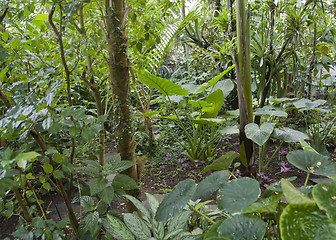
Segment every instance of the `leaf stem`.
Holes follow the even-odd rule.
[[[214,221],[204,214],[197,209],[193,206],[189,204],[187,205],[194,211],[200,215],[213,224],[215,224],[215,221]]]

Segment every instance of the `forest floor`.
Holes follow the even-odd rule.
[[[158,194],[162,195],[166,193],[181,181],[189,178],[193,179],[197,183],[204,179],[207,176],[211,174],[211,171],[201,175],[201,171],[204,169],[205,165],[196,165],[186,159],[183,163],[168,161],[163,161],[165,164],[154,163],[147,160],[144,173],[142,175],[141,182],[142,200],[145,200],[145,192],[153,194]],[[293,166],[286,160],[286,154],[291,150],[288,145],[284,144],[279,152],[272,160],[265,171],[258,176],[258,178],[262,191],[267,188],[270,184],[278,181],[282,178],[297,177],[292,182],[294,186],[299,187],[303,186],[305,182],[307,174]],[[8,219],[0,216],[0,239],[4,239],[6,237],[13,239],[10,235],[14,231],[19,217],[16,215]],[[51,202],[55,205],[63,204],[61,198],[56,195],[50,194],[53,196],[45,196],[51,206]],[[274,149],[277,147],[278,142],[273,142],[268,146],[265,159],[269,159],[273,154]],[[121,212],[125,212],[125,204],[120,201],[116,201],[113,205],[113,209]],[[237,151],[238,141],[235,140],[231,147],[222,149],[220,154],[230,151]],[[308,185],[315,185],[313,178],[322,178],[313,174],[308,182]],[[336,159],[336,154],[333,149],[328,149],[332,159]],[[209,199],[214,200],[211,204],[215,204],[216,195],[214,193]]]

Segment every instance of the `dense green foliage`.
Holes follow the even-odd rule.
[[[322,183],[312,187],[306,185],[313,174],[336,180],[336,164],[327,151],[336,146],[335,92],[336,30],[335,22],[336,2],[271,0],[251,1],[215,1],[124,0],[43,0],[33,1],[0,1],[0,220],[20,215],[13,237],[17,239],[223,239],[333,239],[336,234],[336,183]],[[136,198],[140,196],[139,177],[143,168],[153,164],[167,164],[167,160],[176,165],[187,162],[201,168],[201,174],[213,171],[198,184],[192,179],[181,180],[161,202],[154,195],[146,193],[147,206]],[[287,156],[288,162],[281,163],[281,171],[288,171],[288,163],[307,174],[305,184],[298,189],[285,179],[261,189],[264,174],[284,145],[292,151]],[[50,204],[56,195],[66,205],[67,217],[60,221],[52,220]],[[117,199],[125,202],[139,211],[122,214],[111,209]],[[240,134],[240,150],[229,151],[223,140]],[[214,192],[217,198],[215,209],[209,210],[209,198]],[[75,212],[74,207],[80,205],[80,212]],[[270,143],[278,145],[270,151]],[[147,165],[142,162],[146,155]]]

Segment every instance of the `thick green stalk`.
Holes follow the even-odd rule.
[[[236,13],[237,11],[237,53],[234,49],[234,57],[236,69],[237,81],[237,85],[239,105],[240,123],[240,151],[241,161],[247,172],[251,171],[250,170],[250,166],[254,163],[254,157],[253,142],[246,137],[244,129],[246,125],[252,122],[253,118],[252,98],[251,83],[251,73],[250,50],[250,37],[249,16],[250,8],[246,13],[245,4],[245,0],[239,0],[236,2],[237,6]]]

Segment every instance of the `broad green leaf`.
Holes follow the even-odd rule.
[[[174,218],[169,219],[167,226],[168,233],[170,233],[178,229],[186,229],[188,224],[188,221],[190,217],[193,212],[191,211],[183,211],[172,217]]]
[[[219,237],[218,234],[218,227],[226,220],[219,219],[221,220],[217,220],[214,224],[209,227],[204,235],[204,239],[211,240],[230,240],[227,238],[223,237]]]
[[[156,76],[145,71],[140,74],[139,79],[141,82],[148,86],[156,89],[160,91],[164,96],[168,96],[179,95],[186,96],[188,95],[188,91],[182,88],[180,85],[176,84],[169,80],[162,78]]]
[[[208,82],[206,86],[202,86],[197,92],[199,92],[210,87],[215,85],[219,80],[231,70],[236,66],[234,65],[232,65],[220,74],[215,77]]]
[[[195,192],[192,198],[193,202],[194,201],[198,199],[202,199],[206,197],[208,197],[219,188],[222,184],[228,180],[229,175],[228,171],[217,171],[208,176],[198,184]]]
[[[259,184],[256,180],[249,178],[239,178],[241,179],[233,180],[230,182],[224,183],[221,187],[218,192],[217,201],[218,207],[226,212],[232,213],[241,212],[243,209],[257,200],[261,192]]]
[[[277,207],[280,200],[282,196],[282,194],[277,194],[279,195],[273,195],[269,197],[260,199],[256,202],[253,203],[247,207],[243,210],[243,213],[274,213],[277,211]]]
[[[201,172],[202,174],[211,170],[225,170],[229,169],[234,159],[235,160],[238,156],[239,158],[239,154],[233,151],[229,151],[231,152],[228,152],[223,155],[214,162],[204,168]]]
[[[266,231],[266,223],[257,216],[236,215],[227,219],[220,224],[217,229],[218,235],[219,236],[225,237],[231,240],[262,240]]]
[[[193,120],[193,123],[198,124],[200,124],[212,126],[222,123],[224,120],[225,119],[209,118],[198,118]]]
[[[101,225],[99,221],[99,213],[96,211],[88,214],[83,221],[84,221],[84,229],[88,230],[94,238],[95,237],[96,237],[100,231]]]
[[[265,108],[257,108],[254,112],[255,115],[259,115],[263,116],[264,115],[280,117],[287,117],[288,115],[285,111],[274,108],[273,107],[271,108],[263,107]]]
[[[80,204],[82,208],[83,206],[83,211],[86,212],[94,210],[94,199],[93,201],[92,197],[88,196],[82,196],[80,199]]]
[[[8,52],[7,51],[3,46],[4,45],[0,44],[0,63],[4,61],[6,61],[6,60],[9,56]]]
[[[239,134],[239,126],[237,125],[233,126],[228,126],[223,129],[219,130],[219,132],[223,135],[230,135]]]
[[[318,153],[307,151],[297,150],[299,151],[294,151],[289,153],[286,157],[287,157],[288,161],[296,167],[306,172],[309,172],[314,174],[319,175],[330,177],[335,177],[336,175],[336,163],[329,158],[329,157],[322,155]]]
[[[207,106],[202,107],[202,118],[216,118],[224,103],[224,96],[222,90],[218,89],[210,94],[205,100],[207,103],[212,104]]]
[[[148,203],[154,215],[155,215],[160,203],[154,195],[147,193],[145,193]]]
[[[261,146],[265,144],[271,135],[273,131],[275,125],[274,123],[264,122],[260,127],[256,124],[254,123],[250,123],[245,126],[245,131],[246,137],[250,139],[254,142]]]
[[[106,187],[98,193],[99,198],[105,203],[109,205],[110,205],[112,200],[113,200],[114,196],[114,188],[111,186],[107,186],[109,187]]]
[[[149,117],[156,115],[160,114],[159,113],[159,111],[149,111],[144,113],[138,114],[134,114],[134,116],[138,116]]]
[[[288,203],[291,204],[313,203],[314,203],[314,201],[307,197],[301,192],[294,187],[290,182],[284,179],[281,179],[281,185],[284,195],[285,196]]]
[[[103,190],[106,186],[108,182],[108,180],[104,178],[100,177],[96,177],[91,179],[90,179],[88,183],[90,190],[91,196],[92,196],[98,193]]]
[[[60,170],[56,170],[53,172],[53,177],[54,175],[55,179],[60,179],[65,178],[65,177],[62,171]]]
[[[45,173],[47,174],[51,174],[53,171],[53,166],[50,164],[45,164],[43,165],[42,166],[42,167]]]
[[[336,223],[336,184],[334,183],[322,183],[315,186],[314,187],[312,193],[315,200],[320,209],[324,210],[331,220],[335,223]]]
[[[139,187],[135,181],[130,177],[126,175],[122,174],[117,174],[114,178],[112,184],[113,187],[118,190],[129,190],[138,189]]]
[[[135,237],[126,225],[126,224],[121,221],[121,220],[114,216],[109,214],[107,214],[106,221],[103,222],[103,224],[105,228],[112,236],[118,240],[135,240]]]
[[[275,128],[272,134],[272,137],[283,141],[289,143],[299,142],[300,138],[304,140],[309,138],[306,134],[296,130],[289,128],[283,127],[285,128]]]
[[[304,110],[311,110],[315,109],[320,106],[326,103],[326,100],[320,99],[318,99],[314,101],[307,99],[299,99],[301,100],[294,101],[293,104],[297,109]]]
[[[317,153],[319,153],[305,141],[303,139],[299,139],[300,144],[304,151],[309,151]]]
[[[48,18],[48,14],[37,14],[34,20],[43,21],[47,20]]]
[[[180,182],[173,188],[172,192],[171,192],[164,197],[164,199],[159,206],[159,207],[156,213],[156,220],[159,221],[164,221],[180,212],[186,205],[188,202],[192,197],[196,189],[196,186],[194,180],[190,179],[186,179],[186,180]]]
[[[224,80],[218,81],[214,87],[213,86],[212,91],[215,91],[219,89],[222,90],[224,98],[226,98],[231,92],[234,88],[235,86],[231,79],[226,79]]]
[[[124,221],[126,225],[133,234],[135,235],[136,239],[144,240],[148,240],[151,236],[151,232],[150,229],[144,221],[143,219],[142,219],[137,215],[131,213],[127,213],[125,214],[124,215]]]
[[[303,240],[318,240],[335,239],[336,233],[336,224],[331,223],[327,216],[317,207],[315,203],[305,204],[291,204],[286,207],[283,211],[280,217],[280,227],[281,239],[286,240],[302,239]]]
[[[23,168],[21,169],[25,170],[26,166],[29,161],[33,161],[34,160],[39,156],[42,156],[38,153],[34,152],[28,152],[26,153],[22,153],[15,157],[15,158],[17,162],[18,167]]]
[[[150,212],[139,200],[134,197],[129,195],[125,195],[125,197],[133,203],[136,208],[144,214],[147,218],[151,218],[151,216]]]

